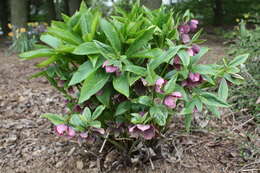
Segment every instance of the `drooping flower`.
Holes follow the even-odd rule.
[[[199,21],[195,19],[192,19],[189,23],[190,30],[193,32],[197,29],[198,26],[197,26],[199,23]]]
[[[75,136],[76,134],[75,130],[71,127],[68,126],[64,124],[59,124],[58,126],[57,124],[54,128],[55,132],[60,136],[67,136],[65,137],[71,138]]]
[[[173,60],[173,64],[172,62],[173,67],[177,70],[180,70],[181,68],[181,60],[179,56],[177,55],[176,55]]]
[[[195,55],[199,53],[200,51],[200,47],[198,45],[194,44],[191,49],[193,50],[194,54]]]
[[[202,76],[198,73],[189,73],[189,75],[188,79],[187,79],[182,82],[182,86],[184,86],[193,87],[202,83],[203,81],[203,80]]]
[[[190,42],[190,38],[188,34],[181,34],[181,39],[184,44],[186,44]]]
[[[76,112],[81,113],[83,111],[80,105],[79,106],[78,104],[74,106],[73,111]]]
[[[184,24],[179,26],[179,30],[181,34],[188,34],[190,31],[190,26],[188,24]]]
[[[182,94],[179,92],[173,92],[173,93],[165,97],[164,102],[164,104],[168,107],[172,109],[176,107],[176,105],[177,99],[182,97]]]
[[[108,65],[109,63],[109,61],[107,60],[103,63],[102,67],[105,68],[106,73],[115,73],[115,72],[119,73],[119,67],[112,65]]]
[[[167,81],[162,78],[160,78],[156,80],[155,87],[155,91],[158,93],[163,93],[162,89],[167,82]]]
[[[188,48],[187,51],[187,52],[190,56],[194,56],[195,54],[192,48]]]
[[[135,138],[142,137],[147,140],[150,140],[155,137],[155,129],[153,125],[148,125],[140,124],[136,124],[138,125],[134,125],[130,127],[129,127],[128,131],[129,129],[130,136]]]

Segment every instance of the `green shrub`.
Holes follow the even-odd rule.
[[[64,135],[70,138],[76,138],[80,141],[92,141],[106,133],[110,141],[116,141],[122,145],[131,142],[136,138],[149,140],[160,136],[161,132],[166,129],[173,116],[179,113],[185,116],[185,128],[189,131],[191,124],[193,112],[208,109],[215,115],[219,116],[218,107],[228,107],[226,100],[228,96],[228,88],[227,81],[236,83],[243,78],[237,74],[240,70],[238,66],[246,61],[248,54],[241,55],[229,62],[224,61],[224,65],[211,64],[207,65],[198,64],[201,57],[207,52],[208,48],[201,48],[197,45],[202,41],[198,39],[202,30],[196,32],[198,25],[198,21],[190,18],[191,14],[187,11],[183,16],[163,8],[153,11],[135,4],[130,12],[126,12],[120,8],[116,8],[115,15],[106,19],[101,17],[101,13],[94,9],[87,9],[83,2],[79,11],[70,17],[63,14],[64,21],[53,21],[46,34],[41,35],[41,41],[48,45],[43,48],[21,54],[22,58],[28,60],[40,57],[49,57],[36,66],[43,67],[42,72],[35,74],[34,77],[45,76],[55,88],[62,92],[67,99],[67,105],[70,111],[67,115],[46,114],[42,116],[55,123],[55,130],[60,135]],[[131,140],[117,141],[118,137]]]

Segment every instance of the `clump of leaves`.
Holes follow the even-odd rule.
[[[53,21],[47,32],[41,36],[41,41],[45,43],[42,48],[21,54],[22,58],[26,60],[41,57],[49,57],[37,65],[44,69],[33,77],[45,76],[53,86],[63,93],[67,100],[67,105],[70,110],[68,114],[63,116],[52,114],[42,115],[56,125],[55,129],[58,134],[72,138],[76,138],[80,141],[93,141],[104,134],[114,144],[119,143],[124,146],[125,140],[116,140],[120,138],[134,140],[148,140],[160,137],[162,131],[166,129],[172,117],[178,113],[185,116],[185,125],[188,132],[190,128],[193,112],[207,109],[219,117],[218,107],[228,107],[226,100],[228,96],[228,82],[236,83],[243,79],[240,75],[238,66],[246,61],[248,54],[238,56],[229,62],[224,61],[224,65],[210,64],[206,65],[198,63],[201,58],[209,49],[197,45],[202,42],[199,38],[202,30],[197,31],[199,21],[194,19],[188,11],[184,14],[179,14],[162,8],[152,11],[135,3],[131,11],[127,12],[119,8],[115,8],[115,15],[108,18],[101,17],[100,11],[93,9],[87,9],[83,2],[80,10],[70,17],[63,14],[63,21]],[[218,89],[218,92],[209,92]],[[181,106],[181,110],[176,108]]]

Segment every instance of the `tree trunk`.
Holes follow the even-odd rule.
[[[218,26],[223,24],[223,1],[221,0],[215,0],[215,4],[214,5],[215,7],[213,8],[214,14],[214,24]]]
[[[162,0],[141,0],[141,4],[147,7],[147,8],[154,9],[160,8],[161,4],[162,4]]]
[[[7,35],[10,30],[8,27],[8,21],[9,17],[8,8],[8,4],[7,0],[1,0],[0,3],[0,21],[2,30],[5,36],[6,35]]]
[[[48,11],[48,20],[47,18],[49,25],[51,22],[51,20],[55,20],[56,18],[56,14],[55,5],[53,0],[46,0]]]
[[[27,23],[27,0],[10,0],[11,14],[11,21],[13,25],[14,26],[18,28],[25,27],[26,27]]]
[[[68,0],[69,4],[69,14],[72,15],[79,9],[81,2],[81,0]]]

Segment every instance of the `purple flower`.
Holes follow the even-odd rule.
[[[182,94],[179,92],[173,92],[173,93],[165,97],[164,102],[164,104],[168,107],[172,109],[176,107],[176,105],[177,99],[182,97]]]
[[[81,107],[79,106],[81,105],[75,105],[74,109],[72,110],[75,112],[81,113],[83,111]]]
[[[180,70],[181,68],[181,60],[179,56],[178,55],[176,56],[175,57],[173,61],[173,65],[176,70]]]
[[[197,29],[197,25],[199,24],[199,21],[194,19],[192,19],[189,23],[190,30],[193,32]]]
[[[188,34],[181,34],[181,39],[184,44],[189,43],[190,42],[190,38]]]
[[[148,83],[145,79],[141,78],[141,80],[144,86],[147,86],[148,84]]]
[[[59,124],[61,125],[56,125],[54,128],[55,132],[60,136],[65,136],[69,138],[71,138],[75,136],[76,134],[75,130],[71,127],[68,126],[64,124]]]
[[[179,28],[180,33],[183,34],[188,34],[190,31],[190,26],[187,24],[183,24],[185,25],[180,25]]]
[[[129,130],[130,136],[135,138],[142,137],[147,140],[150,140],[155,137],[155,129],[153,125],[148,125],[140,124],[136,124],[138,125],[134,125],[130,127],[129,126]]]
[[[75,92],[72,86],[71,85],[68,89],[68,91],[70,94],[74,94]]]
[[[160,78],[156,80],[155,87],[155,91],[158,93],[163,93],[162,89],[167,82],[167,81],[162,78]]]
[[[194,53],[194,55],[198,54],[200,51],[200,47],[197,45],[193,45],[192,48],[191,48]]]
[[[105,68],[106,73],[115,73],[115,71],[118,75],[119,72],[119,68],[116,66],[112,65],[108,65],[109,63],[109,61],[107,60],[103,63],[102,67]]]
[[[86,142],[90,144],[93,144],[95,142],[95,138],[88,134],[90,133],[87,132],[83,132],[79,134],[78,142],[81,144],[81,143]]]
[[[182,86],[184,86],[193,87],[202,83],[203,81],[203,80],[202,76],[198,73],[190,73],[188,79],[187,79],[182,82]]]

